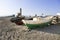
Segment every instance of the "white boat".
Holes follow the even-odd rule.
[[[49,16],[44,18],[38,17],[33,18],[33,20],[22,20],[25,25],[29,28],[41,27],[49,24],[51,21],[53,17],[54,16]]]

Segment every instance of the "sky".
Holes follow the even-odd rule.
[[[6,16],[16,14],[19,12],[20,8],[22,8],[22,15],[31,15],[32,16],[36,14],[40,16],[40,14],[41,16],[43,12],[44,15],[56,15],[56,13],[60,13],[60,0],[0,0],[0,16]]]

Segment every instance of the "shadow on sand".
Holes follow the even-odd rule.
[[[54,24],[56,25],[52,25],[42,28],[35,28],[30,30],[36,30],[40,32],[41,31],[42,32],[55,34],[59,34],[60,36],[60,24]]]

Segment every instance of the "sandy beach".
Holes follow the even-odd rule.
[[[46,27],[46,26],[43,28],[39,28],[33,29],[30,31],[25,30],[28,28],[26,26],[18,25],[17,25],[14,23],[10,22],[11,17],[5,17],[1,18],[0,16],[0,40],[60,40],[60,24],[52,25]]]

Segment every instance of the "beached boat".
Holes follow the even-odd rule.
[[[47,25],[50,23],[53,17],[54,16],[50,16],[48,17],[43,17],[45,18],[37,17],[33,18],[33,20],[22,20],[25,25],[29,28],[33,28],[40,27]]]

